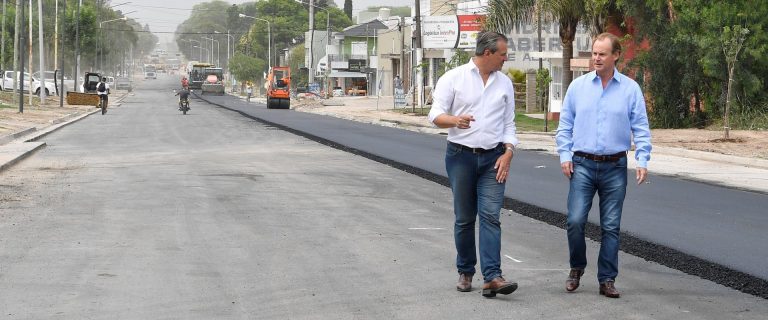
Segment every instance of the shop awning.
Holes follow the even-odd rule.
[[[334,71],[329,74],[330,79],[331,78],[366,78],[366,74],[364,73],[357,72],[341,71]]]

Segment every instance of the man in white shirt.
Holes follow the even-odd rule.
[[[108,106],[108,104],[109,84],[107,83],[107,79],[106,77],[102,77],[101,81],[96,85],[96,90],[98,97],[99,95],[100,100],[102,100],[105,106]]]
[[[494,31],[479,34],[474,58],[468,63],[447,72],[439,80],[433,94],[433,105],[429,114],[429,121],[441,128],[449,128],[448,143],[445,160],[454,200],[455,225],[454,234],[457,253],[456,263],[459,274],[457,290],[463,292],[471,292],[471,283],[477,260],[474,231],[476,218],[480,217],[479,237],[480,261],[484,282],[482,293],[484,297],[493,297],[497,294],[509,294],[517,289],[517,283],[505,280],[502,276],[500,253],[501,233],[499,217],[504,198],[505,185],[517,140],[515,132],[514,113],[514,91],[512,81],[500,71],[507,57],[507,37]]]

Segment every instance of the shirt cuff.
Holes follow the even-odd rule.
[[[637,163],[637,167],[643,168],[647,168],[647,165],[648,161],[646,160],[638,160]]]
[[[561,151],[560,154],[560,163],[568,162],[572,161],[572,156],[573,156],[572,152],[568,151]]]

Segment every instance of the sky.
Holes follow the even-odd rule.
[[[151,30],[160,38],[161,46],[166,42],[173,42],[173,33],[178,25],[188,18],[193,6],[200,3],[209,2],[198,0],[164,0],[160,1],[154,0],[111,0],[112,5],[116,5],[130,1],[130,3],[117,6],[113,9],[128,13],[127,16],[136,20],[142,24],[149,24]],[[353,15],[359,11],[371,6],[381,5],[381,0],[353,0]],[[386,3],[392,6],[413,5],[414,0],[390,0]],[[253,2],[253,0],[224,0],[232,4],[239,4],[249,2]],[[339,7],[343,7],[343,0],[333,0]]]

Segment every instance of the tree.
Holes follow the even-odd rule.
[[[353,8],[352,5],[352,0],[345,0],[344,5],[344,12],[347,16],[348,18],[352,19]]]
[[[258,80],[263,79],[263,75],[266,65],[265,60],[244,55],[245,54],[237,53],[231,58],[229,65],[230,71],[235,77],[241,81],[248,81],[255,82]]]
[[[738,55],[742,48],[745,39],[750,30],[737,25],[731,27],[727,26],[723,28],[723,32],[721,38],[723,42],[723,50],[727,64],[728,72],[727,92],[724,119],[724,139],[729,139],[729,130],[730,132],[728,117],[731,102],[732,84],[734,80],[734,69],[736,65]]]
[[[556,21],[559,25],[559,34],[563,49],[562,55],[563,59],[563,67],[562,82],[564,95],[574,75],[570,70],[570,61],[573,57],[573,43],[580,20],[587,16],[587,2],[606,2],[601,0],[490,0],[488,16],[486,20],[486,27],[507,34],[515,25],[531,22],[535,16],[536,10],[540,10],[545,21]],[[595,3],[594,8],[600,7]]]
[[[332,31],[340,32],[345,28],[353,24],[352,22],[341,9],[331,7],[327,9],[330,16],[330,26]],[[326,19],[328,18],[328,14],[325,11],[317,10],[315,12],[315,18],[316,28],[320,29],[324,29],[326,25]]]

